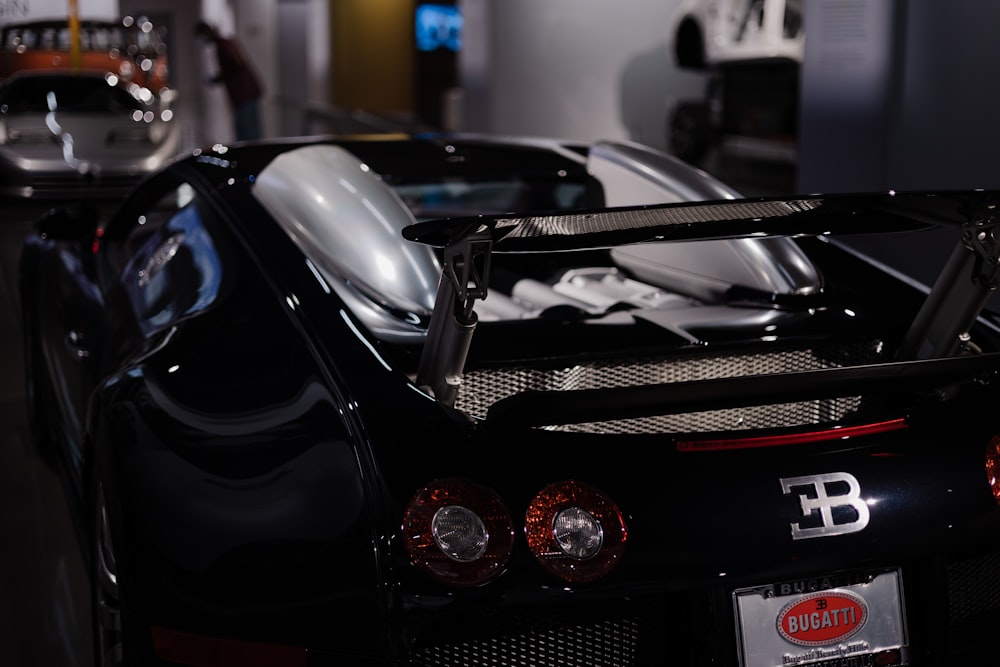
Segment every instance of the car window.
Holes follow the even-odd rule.
[[[22,44],[22,37],[19,31],[11,29],[3,29],[2,46],[5,50],[15,50],[18,46]]]
[[[166,192],[151,205],[139,209],[105,241],[107,255],[115,280],[129,307],[141,332],[148,335],[169,325],[184,316],[203,309],[213,303],[218,296],[223,269],[216,243],[207,225],[213,214],[189,184],[181,183]]]
[[[394,190],[418,219],[422,219],[477,214],[485,212],[528,211],[540,211],[582,207],[586,193],[585,183],[555,181],[551,182],[512,179],[501,181],[460,181],[456,179],[442,182],[414,183],[393,186]]]
[[[8,80],[0,90],[0,106],[6,114],[29,113],[45,113],[49,111],[58,111],[70,113],[124,113],[145,109],[141,102],[120,87],[110,84],[101,76],[43,75],[34,76],[28,75]]]
[[[85,51],[109,51],[113,49],[127,52],[131,55],[143,54],[156,55],[165,49],[159,34],[148,21],[135,22],[127,30],[117,23],[88,22],[81,25],[79,31],[81,49]],[[0,44],[6,50],[44,49],[55,50],[69,50],[71,42],[71,33],[68,25],[42,25],[36,24],[8,26],[3,29]]]

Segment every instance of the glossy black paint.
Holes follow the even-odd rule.
[[[249,190],[253,175],[286,146],[268,145],[185,159],[143,184],[111,219],[85,223],[51,220],[28,239],[22,259],[22,285],[36,387],[46,423],[59,425],[44,444],[58,450],[74,483],[81,509],[89,505],[96,479],[104,483],[115,529],[130,659],[151,659],[150,626],[212,636],[308,647],[312,664],[405,664],[415,647],[514,632],[529,618],[569,619],[580,624],[621,615],[641,617],[664,642],[641,643],[636,664],[659,664],[666,650],[685,664],[736,664],[731,592],[738,587],[891,567],[902,567],[914,655],[943,664],[951,654],[992,650],[969,640],[954,646],[947,630],[948,605],[939,585],[949,559],[979,556],[1000,550],[1000,512],[987,484],[982,454],[995,428],[996,386],[983,382],[880,402],[878,413],[908,420],[904,430],[843,441],[731,452],[679,453],[673,435],[596,435],[491,426],[435,402],[410,381],[419,350],[380,343],[316,280],[298,249],[255,201]],[[399,532],[403,508],[413,492],[434,479],[466,477],[496,489],[519,527],[532,496],[550,482],[576,478],[602,487],[624,510],[630,533],[624,562],[607,579],[592,584],[567,586],[539,569],[520,535],[507,573],[481,588],[457,592],[429,581],[408,566]],[[922,295],[829,244],[806,241],[831,283],[824,313],[779,333],[790,338],[849,337],[875,327],[890,341],[899,340]],[[140,312],[118,275],[128,267],[136,216],[183,180],[197,191],[199,217],[185,232],[187,260],[168,263],[170,304],[149,304],[156,313]],[[505,358],[583,358],[597,349],[618,351],[657,343],[640,328],[609,332],[570,321],[480,326],[469,364],[485,366]],[[782,493],[779,478],[848,470],[861,482],[873,514],[868,530],[827,540],[791,541],[788,527],[802,518],[796,496]],[[353,146],[378,171],[393,173],[391,143]],[[454,154],[429,143],[427,162],[457,171]],[[755,342],[736,331],[710,341],[721,348]],[[977,335],[994,351],[1000,338],[986,327]],[[534,340],[561,329],[551,348]],[[859,311],[848,320],[834,306],[848,304]]]

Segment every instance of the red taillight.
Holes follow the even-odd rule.
[[[450,479],[437,481],[419,490],[407,505],[402,524],[402,530],[407,552],[413,565],[438,580],[455,586],[477,586],[503,571],[512,554],[514,534],[511,518],[498,496],[490,489],[465,480]]]
[[[986,464],[985,464],[988,482],[995,499],[1000,503],[1000,435],[993,437],[988,444],[986,455]]]
[[[91,250],[93,254],[97,254],[100,248],[101,239],[103,238],[105,231],[103,227],[98,227],[95,232],[95,235],[92,241]]]
[[[614,502],[603,492],[589,485],[574,480],[551,484],[534,497],[527,510],[525,532],[530,550],[543,567],[562,579],[571,582],[592,581],[609,573],[616,565],[622,555],[627,537],[627,528],[622,513]]]

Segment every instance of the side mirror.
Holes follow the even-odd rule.
[[[95,204],[75,204],[49,210],[35,223],[35,227],[39,234],[46,238],[59,241],[70,241],[81,240],[93,234],[100,218],[100,210]]]

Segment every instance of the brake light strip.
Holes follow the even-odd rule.
[[[683,440],[675,443],[678,452],[688,452],[722,451],[795,445],[845,439],[895,431],[907,428],[908,424],[905,417],[863,425],[835,427],[822,430],[797,433],[737,438],[694,440]]]

